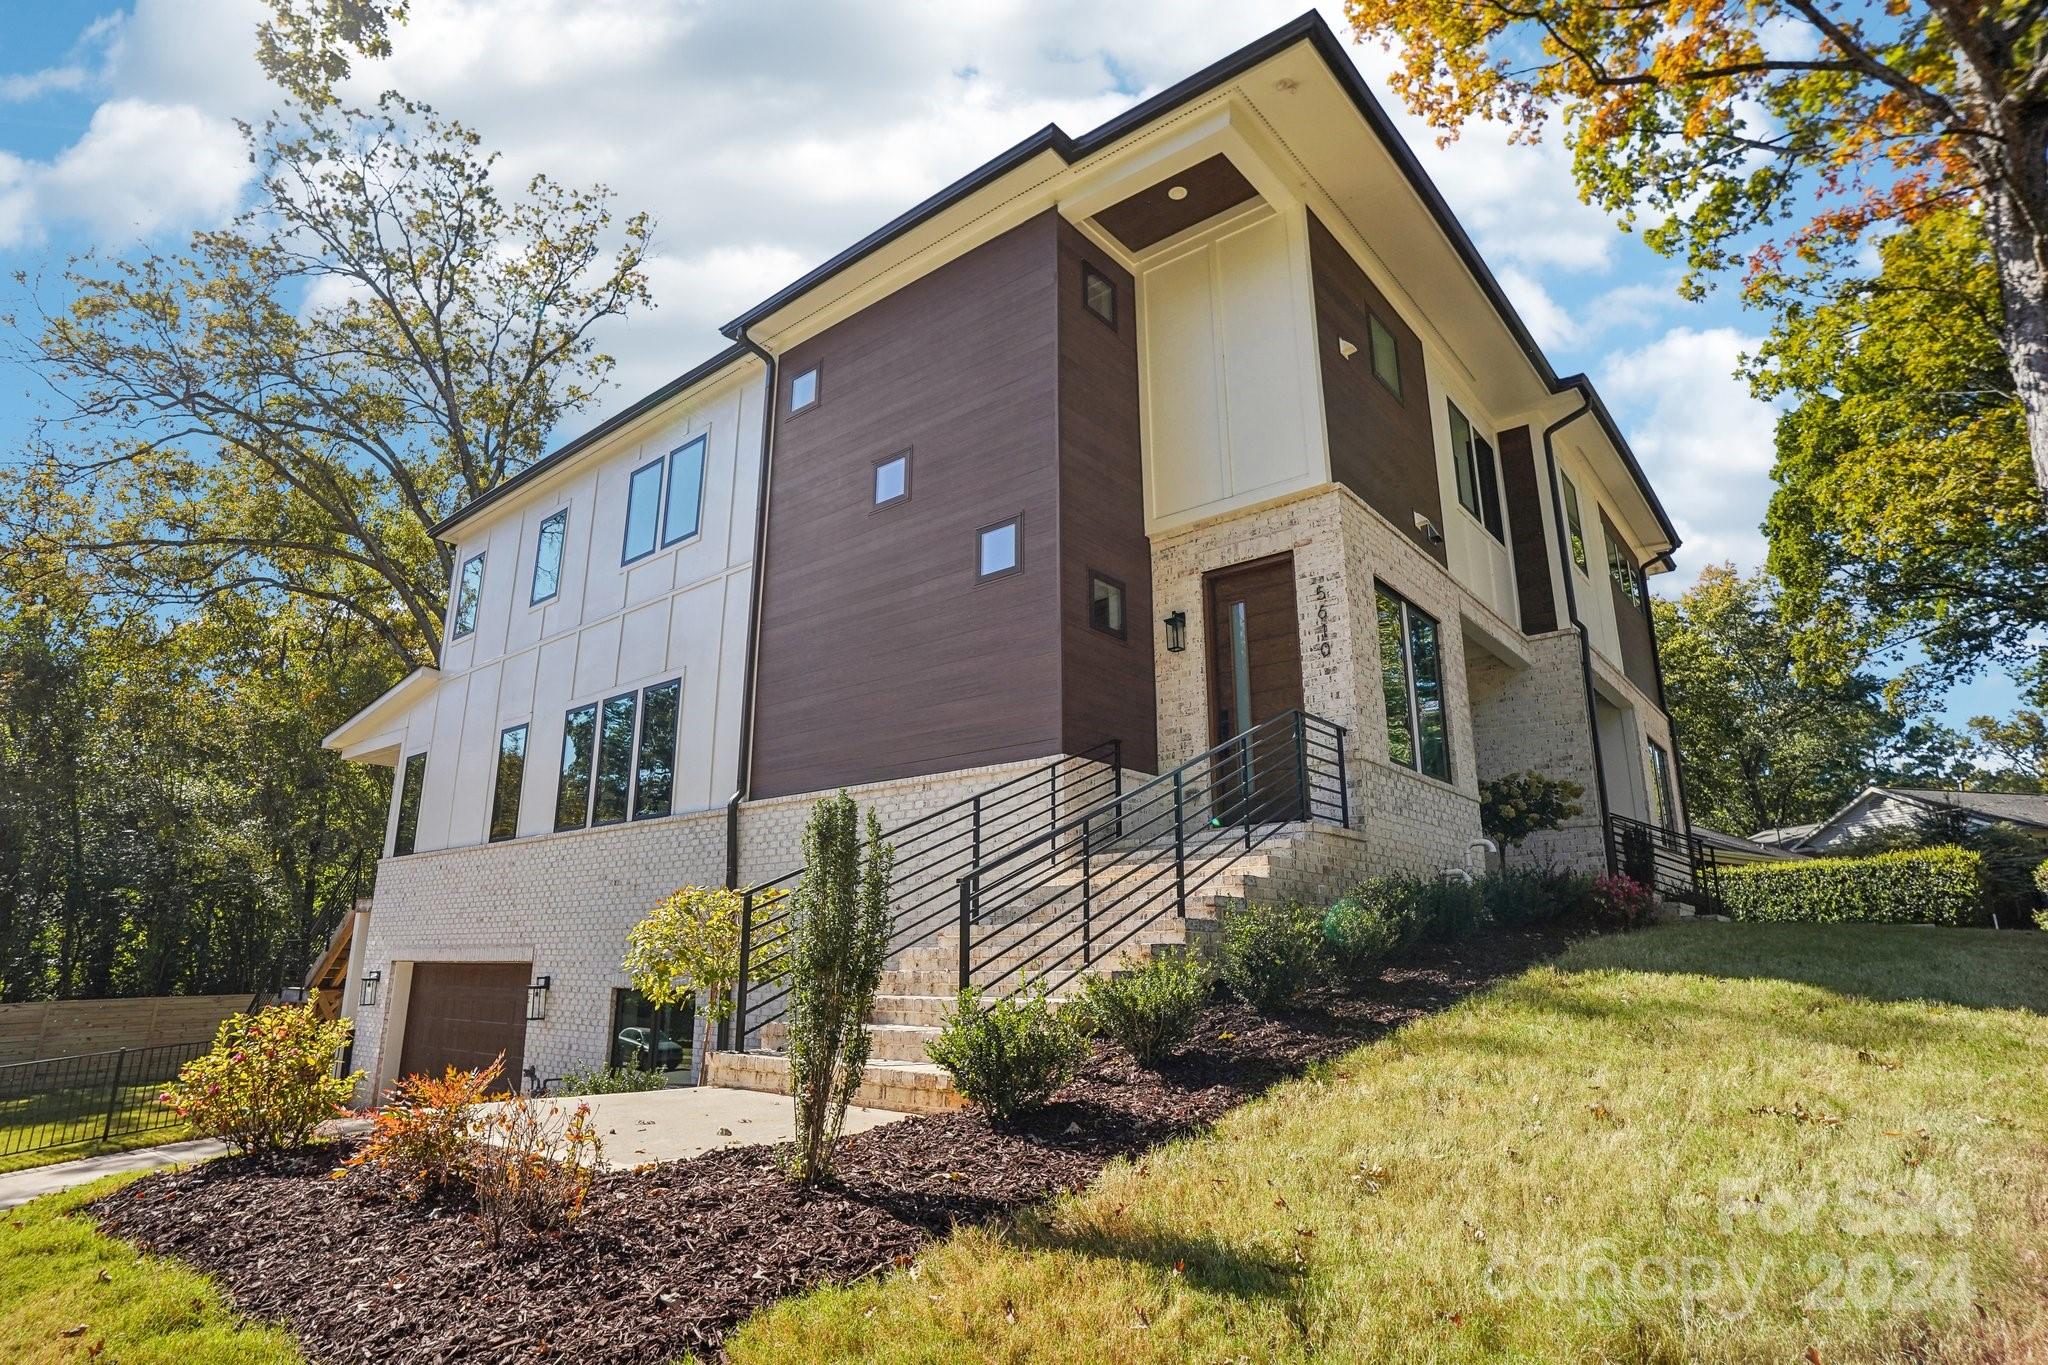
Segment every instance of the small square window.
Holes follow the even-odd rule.
[[[977,553],[978,577],[984,579],[1021,571],[1021,516],[982,528],[977,534]]]
[[[1121,582],[1102,573],[1090,571],[1090,623],[1092,627],[1121,639],[1126,638],[1125,613],[1125,588]]]
[[[1394,334],[1376,315],[1369,318],[1372,367],[1376,377],[1398,397],[1402,394],[1399,348]]]
[[[1117,326],[1117,292],[1113,282],[1093,267],[1084,263],[1082,268],[1083,276],[1083,301],[1086,308],[1113,329]]]
[[[789,408],[791,413],[803,411],[815,405],[819,397],[820,367],[814,366],[794,376],[791,382]]]
[[[875,462],[873,477],[873,505],[877,508],[909,499],[910,493],[910,452],[905,451]]]

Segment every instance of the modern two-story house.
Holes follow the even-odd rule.
[[[1612,818],[1685,829],[1645,577],[1670,568],[1678,536],[1589,379],[1555,372],[1330,30],[1310,14],[1079,138],[1048,127],[734,319],[730,347],[457,512],[438,529],[456,561],[441,667],[416,673],[331,735],[330,748],[394,770],[388,852],[351,947],[347,1001],[371,1081],[497,1054],[539,1079],[616,1059],[686,1065],[691,1029],[645,1009],[618,968],[626,928],[680,884],[751,886],[790,871],[810,802],[839,788],[961,853],[930,880],[978,926],[995,889],[1042,860],[1047,896],[1101,915],[1100,860],[1120,856],[1168,877],[1185,918],[1191,841],[1327,891],[1374,870],[1473,867],[1482,778],[1531,768],[1581,783],[1586,813],[1530,853],[1604,867]],[[746,1018],[736,1049],[770,1041]]]

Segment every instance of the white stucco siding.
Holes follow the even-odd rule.
[[[405,756],[428,753],[415,846],[418,853],[485,842],[501,735],[519,723],[529,726],[517,828],[521,838],[551,831],[565,715],[571,708],[674,679],[682,681],[674,810],[680,812],[721,807],[736,781],[737,729],[758,471],[761,405],[759,368],[745,365],[668,404],[459,528],[451,593],[459,591],[462,566],[480,552],[486,558],[474,632],[446,642],[437,684],[405,715],[386,848],[390,849]],[[707,438],[698,534],[622,565],[628,484],[633,472],[701,437]],[[567,513],[558,589],[549,601],[531,602],[540,527],[556,513]]]

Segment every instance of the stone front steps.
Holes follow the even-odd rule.
[[[928,1061],[926,1049],[955,1003],[959,976],[956,921],[895,952],[885,970],[870,1023],[871,1053],[855,1102],[861,1105],[917,1113],[939,1112],[965,1104],[941,1069]],[[1189,893],[1186,918],[1170,912],[1136,930],[1112,909],[1098,920],[1097,941],[1117,944],[1083,968],[1086,974],[1108,974],[1137,968],[1156,955],[1202,949],[1215,941],[1225,909],[1239,900],[1276,898],[1299,879],[1302,850],[1296,848],[1309,825],[1279,827],[1251,853],[1241,853]],[[1045,943],[1079,922],[1081,875],[1076,867],[1054,874],[1023,904],[1013,905],[974,929],[976,978],[1038,963]],[[774,1020],[754,1034],[758,1051],[714,1053],[707,1062],[705,1084],[787,1093],[786,1020]],[[1172,849],[1143,846],[1103,854],[1110,869],[1090,877],[1096,895],[1116,896],[1115,885],[1103,892],[1103,882],[1128,874],[1132,887],[1172,869]],[[1013,973],[997,986],[999,993],[1014,990],[1022,973]],[[1078,937],[1063,940],[1055,956],[1078,946]],[[1151,909],[1131,917],[1142,922]]]

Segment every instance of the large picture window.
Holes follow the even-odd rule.
[[[493,842],[510,839],[516,836],[529,726],[521,724],[505,729],[501,734],[494,781],[488,838]]]
[[[670,545],[697,535],[701,528],[707,438],[701,435],[669,454],[663,545]]]
[[[680,679],[646,689],[642,694],[640,732],[638,745],[633,810],[635,819],[665,816],[672,813],[680,697]]]
[[[658,1070],[674,1084],[688,1084],[694,1031],[694,1003],[654,1007],[637,990],[615,990],[608,1048],[610,1066],[622,1069]]]
[[[636,694],[628,693],[607,699],[601,707],[591,823],[599,825],[621,822],[627,818],[637,703]]]
[[[1489,533],[1497,539],[1503,538],[1494,451],[1489,440],[1482,436],[1455,403],[1448,403],[1451,449],[1460,504],[1481,522]]]
[[[1376,590],[1377,622],[1382,664],[1382,686],[1387,719],[1390,761],[1447,782],[1451,777],[1439,622],[1383,587]]]
[[[565,545],[567,508],[544,518],[538,529],[534,569],[530,592],[530,605],[537,605],[552,599],[559,594],[561,569]]]
[[[460,571],[456,605],[452,620],[452,636],[458,639],[473,633],[476,627],[486,556],[480,553],[465,561]]]
[[[588,824],[591,781],[595,746],[597,707],[592,704],[573,709],[566,713],[554,825],[556,831],[581,828]]]
[[[397,819],[393,845],[393,856],[411,855],[415,850],[422,796],[428,756],[424,751],[407,757],[403,766]]]

